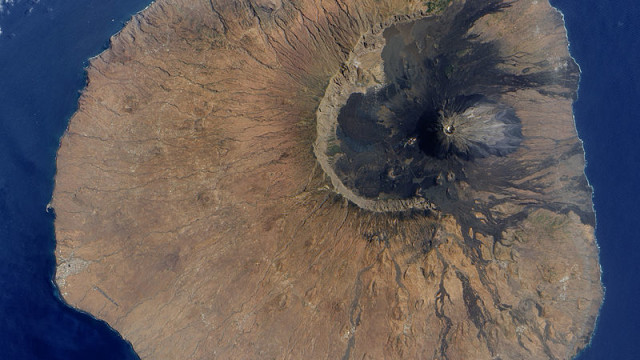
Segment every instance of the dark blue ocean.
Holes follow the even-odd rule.
[[[56,149],[69,117],[75,110],[79,93],[85,83],[84,69],[88,58],[101,52],[108,44],[109,37],[120,29],[132,14],[144,8],[150,0],[0,0],[0,359],[138,359],[130,345],[103,322],[71,309],[60,301],[52,281],[55,266],[53,216],[45,210],[52,194]],[[640,148],[640,3],[636,0],[552,0],[553,4],[564,12],[571,44],[571,52],[582,68],[579,98],[574,107],[578,132],[584,143],[588,164],[586,173],[595,191],[594,201],[597,214],[597,236],[600,246],[606,297],[592,344],[578,359],[640,359]]]

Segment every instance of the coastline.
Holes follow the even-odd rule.
[[[108,299],[112,299],[111,302],[113,304],[105,306],[103,305],[104,301],[101,303],[98,301],[103,301],[96,298],[91,299],[91,301],[96,301],[97,305],[98,306],[92,304],[91,306],[95,306],[97,307],[94,308],[99,309],[101,305],[103,309],[107,309],[108,310],[104,310],[107,315],[110,311],[111,311],[115,312],[110,314],[108,315],[114,319],[114,313],[117,314],[120,310],[119,309],[113,310],[111,305],[113,305],[117,308],[121,307],[130,306],[137,306],[137,302],[132,304],[131,305],[132,299],[127,299],[128,293],[125,292],[125,294],[120,293],[120,295],[113,295],[114,290],[117,294],[119,290],[120,292],[120,287],[119,289],[120,284],[114,285],[114,283],[110,282],[107,287],[104,288],[108,290],[104,290],[98,291]],[[183,249],[178,249],[177,251],[174,249],[168,249],[171,251],[176,251],[173,253],[161,254],[159,255],[165,256],[161,259],[157,261],[162,265],[157,265],[162,267],[161,275],[169,277],[174,275],[172,273],[179,270],[182,263],[182,257],[188,256],[188,254],[183,253]],[[305,209],[305,211],[309,211],[309,217],[315,214],[318,209],[322,208],[327,201],[327,199],[331,199],[331,196],[329,195],[322,194],[322,195],[319,200],[318,198],[318,194],[311,192],[306,193],[299,194],[296,196],[300,196],[303,199],[307,198],[311,200],[307,203],[301,201],[303,205],[302,209]],[[131,213],[127,213],[126,211],[121,211],[120,213],[116,212],[115,211],[116,216],[121,216],[127,220],[127,221],[125,221],[121,224],[117,224],[115,225],[122,226],[132,226],[129,224],[142,221],[139,219],[134,220],[136,221],[131,222],[127,222],[129,218],[134,217],[135,219],[135,216],[131,215]],[[242,206],[244,207],[242,211],[251,211],[244,208],[251,207],[258,209],[261,207],[257,204],[255,205],[251,205],[249,201],[242,198],[242,195],[233,195],[235,196],[239,196],[239,201],[236,202],[239,204],[243,204]],[[84,236],[78,236],[80,235],[74,233],[69,229],[65,229],[66,234],[69,238],[74,237],[78,239],[72,239],[72,241],[77,243],[78,244],[82,245],[85,240],[81,238]],[[206,203],[205,199],[216,199],[216,196],[221,196],[218,194],[214,194],[216,193],[210,194],[206,193],[203,195],[201,197],[199,193],[197,199],[198,201],[202,200],[204,204],[205,203]],[[152,230],[151,233],[157,232],[159,234],[164,232],[165,233],[173,234],[174,233],[180,235],[182,234],[181,230],[177,230],[169,229],[169,231],[161,230]],[[98,262],[101,261],[98,256],[98,260],[86,260],[89,264],[93,264],[94,266],[91,271],[96,271],[95,265],[96,266],[104,266]],[[214,241],[205,238],[203,243],[211,242],[216,246],[223,246],[218,244],[222,241],[219,238]],[[160,238],[151,238],[150,241],[153,245],[154,244],[162,243],[162,239]],[[290,168],[284,167],[278,167],[277,170],[281,172],[287,172],[287,171],[291,172]],[[337,211],[334,205],[331,205],[331,201],[328,201],[331,210],[330,215],[331,213],[332,217],[334,212]],[[202,315],[202,321],[205,325],[198,325],[201,326],[205,326],[207,325],[205,321],[204,320],[208,316],[212,316],[212,314],[208,314],[206,315]],[[90,137],[94,135],[92,135],[81,132],[79,133],[80,137]],[[297,226],[296,228],[291,236],[293,238],[296,236],[301,236],[297,231]],[[399,263],[402,265],[395,264],[395,267],[403,266],[407,266],[411,267],[409,263],[406,264],[402,262]],[[135,327],[135,321],[134,323],[132,319],[131,321],[127,326],[131,328],[132,327],[136,328]],[[231,146],[230,149],[217,149],[216,147],[216,150],[221,151],[232,151],[234,150]],[[228,211],[240,211],[240,209],[238,208],[233,208],[229,205],[225,205],[225,206],[229,206],[229,209],[234,209]],[[306,219],[296,219],[296,221],[300,221],[303,225],[306,223]],[[86,255],[83,256],[91,256],[95,257],[95,255],[91,255],[86,249],[84,252]],[[80,276],[84,275],[79,272],[75,274],[71,274],[72,276],[77,277],[79,277],[75,275],[80,275]],[[237,214],[238,219],[243,219],[244,215],[240,215],[240,213]],[[282,226],[285,228],[292,225],[288,225],[287,226],[287,222],[284,222]],[[88,99],[91,101],[89,101],[84,105],[89,104],[89,105],[95,100],[93,99]],[[93,196],[91,193],[86,193],[83,195],[88,197]],[[286,252],[288,248],[286,247],[282,249],[279,251],[287,253]],[[464,234],[456,234],[457,237],[458,235],[461,239],[464,238]],[[102,58],[99,56],[95,57],[94,57],[92,61],[97,61],[97,59]],[[153,251],[163,251],[158,248],[153,247]],[[126,249],[126,242],[122,241],[118,243],[119,245],[121,242]],[[125,258],[123,261],[128,264],[129,260],[129,258]],[[292,224],[296,222],[293,220],[289,220],[289,224]],[[123,236],[123,232],[115,234],[118,236]],[[100,141],[104,141],[104,139],[109,139],[108,135],[107,137],[103,138],[102,137]],[[289,184],[285,182],[287,180],[278,180],[285,184]],[[357,247],[358,251],[367,251],[358,247]],[[127,289],[128,292],[134,291],[137,289]],[[112,191],[114,191],[110,188],[107,188],[106,192]],[[197,130],[196,126],[194,121],[194,131],[198,131]],[[367,269],[367,266],[371,268],[370,266],[372,265],[363,266],[363,269]],[[161,151],[157,151],[161,156],[162,154],[162,149],[159,150]],[[251,183],[250,186],[253,186],[257,188],[257,185]],[[347,210],[347,214],[344,219],[347,219],[348,215],[349,215],[348,210]],[[267,226],[263,227],[266,229],[271,229],[271,227]],[[144,248],[144,244],[140,245],[141,244],[135,246],[141,246],[139,247]],[[95,281],[93,278],[89,277],[89,281]],[[289,194],[285,194],[287,195],[282,197],[284,198],[288,198]],[[206,205],[202,205],[204,209],[208,209]],[[64,266],[65,262],[61,262],[60,266]],[[340,228],[335,232],[341,231],[345,231]],[[309,254],[303,253],[302,252],[302,256],[306,256]],[[69,202],[64,206],[70,206],[68,205],[73,203]],[[316,204],[316,203],[320,205],[314,206],[316,205],[312,206],[309,204]],[[258,213],[256,213],[256,218],[260,218]],[[269,240],[274,242],[272,243],[277,243],[277,240],[271,240]],[[89,250],[91,250],[93,245],[89,245]],[[340,209],[340,214],[345,211],[342,209]],[[213,218],[220,216],[218,215],[213,215],[212,214]],[[176,229],[182,229],[182,225],[181,225]],[[352,241],[356,238],[354,237],[348,240]],[[348,351],[350,351],[352,347],[347,347]],[[212,181],[210,182],[214,183],[213,180],[207,179],[207,181]],[[230,190],[222,188],[222,190],[229,191],[231,191]],[[58,226],[56,226],[56,231],[59,231]],[[92,65],[90,65],[88,69],[92,69]],[[82,121],[88,121],[84,117]],[[318,145],[318,148],[320,148],[320,151],[322,145]],[[230,185],[229,189],[235,189]],[[286,210],[285,214],[289,214],[288,213],[289,210]],[[71,256],[75,256],[73,252],[71,252]],[[164,270],[164,266],[166,266],[168,270]],[[286,132],[287,136],[291,136],[291,134],[287,133]],[[66,140],[62,139],[61,138],[61,143]],[[354,207],[349,207],[346,209],[352,209]],[[128,132],[127,136],[132,136]],[[297,149],[298,148],[292,147],[293,150]],[[277,171],[272,171],[272,173],[277,173]],[[401,204],[401,206],[406,206],[406,204]],[[199,229],[197,230],[199,231],[203,231],[205,230]],[[120,251],[119,249],[115,249],[114,251]],[[324,201],[322,201],[322,197],[323,196],[324,196]],[[349,221],[354,221],[356,220],[349,219]],[[80,187],[80,192],[82,191],[82,187]],[[152,192],[150,193],[153,195],[156,193]],[[472,228],[469,228],[470,233],[471,232]],[[149,353],[146,353],[146,356],[149,356]],[[393,262],[399,261],[394,259]],[[240,118],[243,122],[245,120],[241,118]],[[264,163],[268,164],[272,163],[266,162]],[[58,206],[54,204],[54,208]],[[362,216],[364,215],[358,214],[358,216]],[[111,228],[107,227],[106,229],[108,230]],[[346,229],[350,229],[352,228],[346,227]],[[69,260],[73,258],[65,258]],[[285,300],[284,304],[286,305],[287,303]],[[290,153],[290,150],[285,152]],[[266,241],[267,245],[270,242]],[[178,270],[173,270],[177,267]],[[99,73],[101,71],[95,70]],[[81,109],[82,105],[78,107]],[[126,107],[124,107],[126,114]],[[239,110],[233,109],[237,112]],[[259,128],[260,125],[255,126]],[[285,136],[283,136],[283,138],[288,138]],[[174,189],[171,187],[169,187],[169,189]],[[312,226],[315,224],[312,224],[308,226]],[[100,240],[100,238],[98,235],[98,240]],[[353,324],[351,324],[351,326],[356,326]],[[314,179],[314,184],[316,180],[317,179]],[[205,210],[208,211],[214,211],[212,210]],[[65,134],[67,134],[67,131],[65,131]],[[293,164],[297,164],[294,161]],[[246,167],[250,168],[252,167],[248,166]],[[299,174],[295,174],[296,177]],[[202,182],[205,184],[208,182]],[[320,184],[324,184],[321,181]],[[177,183],[178,186],[181,183]],[[254,190],[257,192],[258,194],[258,190]],[[191,194],[189,193],[185,193],[189,195]],[[296,206],[300,206],[298,203]],[[190,228],[186,227],[184,228],[188,229]],[[354,232],[355,235],[358,232]],[[385,241],[381,240],[379,241],[383,242]],[[354,245],[356,246],[362,246],[360,245]],[[69,250],[65,250],[66,253]],[[290,266],[294,266],[292,263]],[[104,270],[98,270],[101,272]],[[265,270],[268,272],[269,274],[269,270]],[[62,271],[60,271],[60,274],[62,274]],[[153,289],[154,292],[157,289]],[[135,329],[135,331],[140,331],[136,329]],[[354,337],[350,337],[354,339],[356,338]],[[149,347],[148,343],[146,347]],[[574,123],[574,128],[575,126],[575,121]],[[176,186],[171,184],[170,184],[172,186]],[[354,199],[356,199],[357,200],[358,199],[354,197]],[[358,203],[354,201],[354,203],[356,203],[357,204]],[[308,207],[310,208],[308,209],[305,208]],[[298,161],[302,161],[300,160],[295,160]],[[204,210],[199,210],[202,211],[206,211]],[[129,266],[133,266],[131,265],[126,265]],[[106,295],[106,294],[110,294],[111,295]],[[159,296],[157,295],[152,295],[155,296]],[[127,303],[127,302],[129,302],[128,306]],[[215,181],[219,181],[221,180],[217,180]],[[77,205],[73,205],[71,206],[75,206]],[[115,210],[119,210],[121,209],[117,209]],[[223,216],[227,216],[226,214]],[[481,225],[479,228],[481,229]],[[310,232],[311,234],[314,232]],[[309,240],[307,241],[311,241],[313,240]],[[152,305],[148,305],[146,306],[150,306]],[[99,311],[103,311],[103,310],[99,310]],[[154,151],[156,150],[151,149]],[[239,185],[235,185],[238,186],[239,188]],[[116,319],[118,316],[115,317]],[[135,151],[135,149],[132,150]],[[109,280],[106,281],[109,282]],[[87,284],[82,285],[83,286]],[[99,288],[102,289],[102,287]],[[109,289],[106,288],[109,287]],[[335,187],[335,182],[334,185]],[[247,187],[250,188],[252,187]],[[219,189],[214,189],[217,190]],[[331,200],[334,201],[336,200]],[[249,204],[248,206],[246,205]],[[161,223],[160,226],[162,225]],[[317,230],[319,229],[314,229]],[[431,259],[434,260],[436,259]],[[408,268],[407,271],[409,270]],[[360,276],[359,274],[358,277]],[[85,300],[80,300],[83,301]]]

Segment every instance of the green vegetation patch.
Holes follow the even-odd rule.
[[[337,154],[342,152],[342,151],[339,145],[335,144],[333,144],[329,146],[326,152],[327,155],[329,156],[333,156]]]
[[[443,11],[451,2],[451,0],[433,0],[431,1],[425,1],[424,4],[425,4],[427,8],[427,12],[432,13],[439,13]]]

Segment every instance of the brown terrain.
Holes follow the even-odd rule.
[[[431,199],[388,200],[364,199],[337,179],[326,154],[336,115],[348,95],[385,82],[380,51],[386,45],[381,31],[393,24],[401,24],[431,16],[452,16],[466,5],[464,1],[360,0],[156,0],[113,38],[109,49],[90,62],[87,85],[60,145],[55,189],[57,284],[66,302],[111,324],[144,359],[570,359],[588,344],[602,299],[590,188],[585,180],[583,150],[575,130],[571,107],[577,87],[578,70],[569,55],[562,17],[544,0],[517,0],[508,7],[479,17],[469,31],[477,42],[496,41],[505,74],[555,74],[552,80],[499,93],[499,100],[513,108],[521,123],[522,141],[516,152],[465,163],[463,179],[447,177],[446,194],[455,191],[459,199],[443,205]]]

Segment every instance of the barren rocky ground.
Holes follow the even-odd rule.
[[[500,92],[500,101],[513,108],[520,121],[522,140],[517,150],[500,158],[487,158],[465,164],[450,185],[460,200],[433,207],[369,207],[344,189],[323,162],[323,125],[339,112],[342,95],[366,90],[384,65],[379,55],[362,47],[373,36],[379,36],[388,26],[433,16],[449,16],[479,1],[308,0],[157,0],[113,37],[110,48],[90,62],[88,83],[60,145],[55,190],[57,283],[66,302],[110,323],[144,359],[570,359],[588,343],[602,299],[591,192],[585,178],[583,149],[575,131],[571,105],[577,88],[578,70],[571,59],[561,16],[544,0],[518,0],[505,8],[476,18],[469,32],[477,42],[495,41],[505,74],[545,74],[534,86]]]

